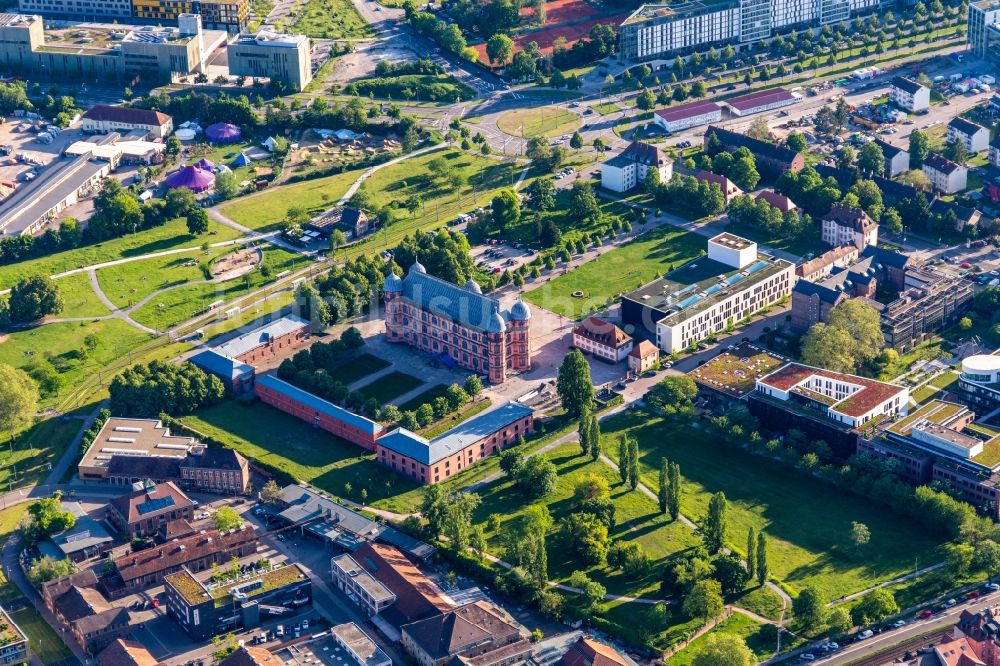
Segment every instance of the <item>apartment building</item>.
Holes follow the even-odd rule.
[[[716,126],[710,126],[706,131],[703,140],[704,147],[709,150],[716,141],[723,150],[732,152],[742,147],[747,148],[754,155],[758,170],[763,174],[775,179],[786,171],[798,172],[806,165],[802,154],[784,147]]]
[[[876,144],[882,151],[884,159],[884,171],[883,173],[885,178],[894,178],[909,170],[909,165],[910,157],[907,151],[879,139],[875,139]]]
[[[29,664],[28,639],[24,633],[10,617],[5,609],[0,608],[0,664]]]
[[[129,635],[130,615],[128,608],[112,606],[98,588],[98,579],[93,569],[86,569],[65,577],[42,584],[40,594],[47,608],[75,641],[90,654],[97,654],[112,642]]]
[[[899,108],[909,113],[915,113],[926,112],[930,105],[930,89],[914,80],[903,76],[896,76],[890,83],[890,101]]]
[[[997,26],[1000,22],[1000,3],[996,0],[981,0],[969,3],[967,19],[967,43],[971,56],[981,58],[997,58],[997,46],[1000,41],[1000,31]]]
[[[975,154],[989,149],[990,137],[989,129],[962,117],[956,117],[949,122],[947,128],[947,141],[956,139],[960,140],[970,154]]]
[[[725,204],[728,205],[734,199],[744,194],[743,190],[732,181],[728,177],[708,171],[702,170],[696,173],[694,177],[699,181],[708,183],[710,185],[716,185],[720,187]]]
[[[634,347],[632,338],[614,324],[593,315],[574,328],[572,336],[572,346],[584,352],[614,363],[624,360]]]
[[[601,183],[604,188],[617,192],[625,192],[634,188],[642,183],[650,169],[656,170],[660,182],[666,182],[670,180],[673,174],[672,161],[665,153],[656,146],[641,142],[632,142],[627,148],[617,155],[604,162],[601,168]]]
[[[396,601],[397,596],[367,571],[349,554],[345,553],[331,558],[331,570],[333,582],[350,600],[364,609],[368,616],[376,615]]]
[[[953,162],[936,153],[932,153],[925,160],[922,167],[923,172],[935,189],[945,194],[953,194],[965,190],[967,186],[968,171],[966,167]]]
[[[878,0],[727,0],[714,3],[693,0],[676,5],[658,4],[644,5],[632,13],[619,27],[619,54],[623,59],[634,61],[665,59],[707,49],[713,45],[731,44],[738,45],[757,42],[798,27],[822,26],[849,20],[851,16],[877,11],[883,3]]]
[[[834,204],[827,215],[823,217],[821,226],[823,242],[835,247],[846,245],[851,245],[861,251],[870,246],[877,246],[878,240],[878,224],[861,209],[840,204]]]
[[[230,74],[237,76],[246,76],[255,79],[267,79],[280,82],[297,92],[303,91],[312,78],[311,43],[308,37],[262,30],[255,34],[242,34],[228,46],[228,61]]]
[[[654,336],[658,347],[666,353],[674,353],[689,347],[789,295],[795,280],[794,264],[758,252],[756,243],[724,232],[708,240],[708,256],[695,259],[654,281],[621,297],[622,323],[645,331]]]

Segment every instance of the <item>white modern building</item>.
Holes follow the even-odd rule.
[[[951,161],[938,154],[933,153],[928,156],[923,165],[922,170],[935,189],[946,194],[953,194],[965,190],[967,186],[968,173],[967,168]]]
[[[676,132],[692,127],[710,124],[721,121],[722,115],[722,108],[719,104],[706,100],[702,100],[663,109],[655,112],[653,121],[667,132]]]
[[[861,426],[876,418],[890,417],[908,414],[909,389],[859,376],[834,372],[797,363],[789,363],[776,371],[756,380],[756,388],[758,392],[781,401],[799,400],[813,403],[826,409],[828,418],[854,428]]]
[[[959,390],[967,400],[982,408],[991,410],[1000,405],[1000,356],[988,354],[980,354],[967,357],[962,360],[961,372],[959,376],[958,385]]]
[[[572,343],[574,348],[612,362],[619,362],[624,360],[633,349],[633,339],[614,324],[592,315],[574,328]]]
[[[991,42],[996,43],[998,36],[998,31],[997,27],[1000,22],[1000,0],[982,0],[969,3],[967,22],[967,42],[972,56],[982,58],[989,55]]]
[[[657,4],[643,5],[629,16],[619,27],[619,54],[623,59],[637,61],[671,58],[675,55],[705,50],[712,44],[747,44],[770,38],[774,34],[798,27],[822,26],[848,20],[851,16],[878,10],[880,6],[893,4],[892,0],[724,0],[715,3],[692,0],[678,4]]]
[[[910,113],[926,112],[930,105],[930,89],[914,80],[899,75],[890,82],[890,101],[899,108]]]
[[[959,139],[971,155],[989,149],[990,133],[989,129],[962,117],[956,117],[949,122],[947,132],[948,141]]]
[[[878,238],[878,224],[860,208],[852,207],[836,203],[822,220],[822,241],[834,247],[849,245],[856,247],[859,251],[864,250],[868,245],[877,246]]]
[[[654,332],[657,346],[666,353],[679,352],[727,328],[789,295],[795,280],[794,264],[759,252],[756,243],[729,233],[722,233],[708,240],[708,254],[687,263],[662,277],[621,297],[622,325]]]
[[[242,34],[228,46],[228,62],[230,74],[236,76],[246,76],[256,79],[264,78],[284,83],[297,92],[301,92],[312,79],[311,56],[311,43],[309,38],[303,35],[279,33],[267,30],[262,30],[255,34]]]
[[[658,173],[660,182],[666,182],[670,180],[673,172],[672,161],[667,155],[656,146],[640,142],[632,142],[624,151],[604,162],[601,168],[601,186],[615,192],[627,192],[642,183],[650,169],[655,169]]]
[[[988,150],[988,160],[991,165],[1000,168],[1000,135],[999,135],[991,141]]]

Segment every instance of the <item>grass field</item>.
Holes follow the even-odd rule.
[[[403,411],[410,411],[415,410],[425,403],[431,403],[435,398],[445,396],[448,386],[444,384],[437,384],[428,388],[424,391],[413,398],[399,405],[399,408]]]
[[[196,144],[188,148],[187,163],[194,163],[203,159],[208,159],[218,166],[224,165],[230,168],[238,183],[247,180],[253,180],[253,175],[256,171],[256,164],[260,164],[270,170],[271,167],[263,162],[248,166],[234,166],[233,162],[243,150],[254,146],[250,141],[241,141],[243,142],[216,145],[205,143]]]
[[[0,267],[0,289],[9,288],[22,277],[32,274],[51,275],[83,267],[127,257],[132,257],[182,247],[198,247],[205,242],[213,243],[240,237],[239,232],[210,220],[208,233],[196,237],[188,234],[184,219],[175,219],[162,226],[140,231],[123,237],[88,246],[56,253],[39,258]]]
[[[729,530],[727,539],[736,551],[742,551],[749,526],[766,533],[769,540],[768,562],[773,576],[797,591],[809,585],[817,587],[829,600],[911,572],[916,558],[927,565],[940,559],[934,548],[941,542],[925,534],[918,525],[862,498],[831,487],[811,477],[774,462],[722,444],[700,430],[669,424],[641,412],[630,412],[606,421],[602,430],[611,439],[627,429],[639,440],[641,464],[640,474],[644,484],[655,490],[661,457],[678,462],[683,476],[682,511],[693,520],[701,520],[706,514],[710,495],[722,490],[729,501]],[[870,527],[871,541],[859,554],[850,546],[849,535],[852,521],[860,521]],[[617,447],[604,446],[613,458],[617,457]]]
[[[198,412],[182,419],[185,424],[228,445],[252,459],[273,465],[288,472],[298,479],[309,482],[335,495],[361,501],[360,492],[362,488],[367,490],[369,501],[390,497],[397,493],[413,490],[415,485],[374,462],[374,454],[368,454],[359,447],[264,404],[243,405],[231,400]],[[346,483],[351,483],[351,493],[346,492]]]
[[[573,132],[578,129],[581,123],[579,115],[566,110],[543,107],[536,108],[512,110],[501,115],[497,122],[498,128],[509,135],[527,138],[537,136],[552,137]]]
[[[53,664],[73,658],[73,654],[65,644],[61,638],[48,624],[34,607],[28,606],[11,613],[11,618],[24,632],[28,636],[30,649],[46,665]]]
[[[412,195],[418,195],[422,201],[422,207],[412,216],[404,209],[398,209],[399,219],[385,230],[373,236],[370,241],[341,250],[341,257],[346,258],[364,254],[370,255],[394,247],[405,236],[423,230],[437,229],[444,226],[460,212],[466,212],[489,202],[499,189],[511,187],[525,168],[523,164],[501,161],[467,153],[457,149],[442,149],[423,154],[377,171],[362,185],[376,208],[391,205],[398,205]],[[457,186],[440,177],[433,177],[427,165],[437,157],[443,157],[461,183]]]
[[[272,246],[264,247],[263,263],[271,268],[271,277],[266,279],[258,269],[245,276],[248,280],[241,278],[221,283],[205,283],[182,286],[160,294],[132,313],[133,319],[161,332],[198,314],[205,312],[210,304],[220,299],[230,301],[274,280],[274,276],[286,270],[294,270],[302,267],[309,261],[301,255]]]
[[[669,666],[691,666],[695,657],[705,644],[710,634],[734,634],[743,638],[759,660],[763,661],[773,653],[776,647],[776,642],[773,637],[773,629],[770,629],[770,640],[766,640],[763,635],[767,630],[762,631],[764,625],[745,615],[734,613],[728,618],[719,623],[710,631],[696,639],[683,649],[669,657]]]
[[[110,314],[110,310],[98,298],[89,281],[89,275],[85,273],[78,273],[55,280],[64,304],[63,310],[57,317],[95,317]]]
[[[575,320],[584,313],[603,306],[618,294],[637,288],[701,253],[704,247],[704,237],[664,225],[631,241],[528,292],[525,297],[529,302]],[[584,295],[575,299],[572,294],[578,291]]]
[[[61,372],[65,387],[72,387],[84,377],[95,374],[112,361],[127,357],[128,352],[151,338],[118,318],[91,322],[73,322],[50,324],[14,332],[0,337],[0,362],[19,367],[26,365],[33,354],[44,351]],[[84,338],[91,334],[95,336],[98,345],[92,352],[84,349]],[[42,401],[45,406],[50,401]],[[111,377],[104,377],[105,382]]]
[[[221,209],[222,214],[243,226],[256,230],[266,230],[278,227],[290,207],[297,206],[304,208],[311,217],[330,207],[340,199],[354,181],[361,175],[362,171],[349,171],[344,173],[270,188],[258,193],[243,197],[225,205]]]
[[[741,225],[731,223],[726,226],[726,231],[754,241],[771,249],[785,251],[801,257],[811,253],[817,255],[823,253],[827,248],[816,234],[779,239],[772,238],[763,232]]]
[[[82,424],[80,419],[69,417],[56,417],[41,421],[19,434],[12,446],[8,439],[7,447],[0,448],[0,487],[5,489],[14,488],[43,481],[49,472],[49,465],[55,465],[79,430]],[[11,478],[14,467],[16,470],[16,479]]]
[[[621,107],[616,104],[609,102],[593,105],[592,109],[601,115],[607,115],[621,111]]]
[[[420,434],[429,439],[439,436],[463,422],[484,411],[491,406],[491,400],[483,398],[475,402],[470,402],[458,411],[436,422],[431,423],[428,427],[420,430]]]
[[[333,378],[348,386],[353,383],[384,368],[388,367],[391,363],[367,353],[363,353],[355,357],[336,367],[333,373]]]
[[[566,580],[575,569],[583,569],[594,579],[605,585],[610,593],[649,597],[658,597],[662,569],[668,556],[700,542],[694,532],[678,521],[672,522],[660,512],[655,501],[637,491],[632,491],[620,483],[617,473],[608,466],[581,455],[578,443],[568,443],[560,446],[547,454],[557,467],[559,474],[557,490],[541,500],[551,513],[555,523],[572,511],[572,497],[575,484],[591,474],[608,480],[616,510],[616,525],[609,535],[616,540],[634,541],[640,544],[653,561],[651,572],[640,580],[630,580],[621,572],[602,565],[586,568],[569,553],[553,527],[547,539],[549,572],[553,580]],[[522,514],[529,504],[522,493],[503,477],[477,490],[483,500],[475,513],[475,521],[485,523],[490,513],[501,515],[501,525],[499,531],[486,533],[493,553],[503,557],[499,538],[508,523]]]
[[[378,400],[380,404],[384,404],[400,396],[421,386],[424,381],[410,374],[394,371],[379,378],[357,389],[366,396]]]
[[[297,10],[297,16],[289,31],[296,34],[303,34],[313,38],[338,39],[367,37],[374,34],[374,30],[361,16],[350,0],[308,0],[305,5]]]
[[[120,307],[127,307],[138,302],[155,291],[197,280],[204,280],[205,276],[198,264],[203,263],[207,264],[219,256],[231,253],[233,248],[211,248],[206,253],[197,248],[188,253],[156,257],[99,269],[97,275],[101,289],[110,300]]]

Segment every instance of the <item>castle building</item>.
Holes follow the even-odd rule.
[[[486,376],[490,382],[495,384],[504,382],[511,371],[520,373],[530,369],[530,310],[523,301],[518,300],[509,311],[502,310],[498,300],[482,294],[478,285],[472,279],[462,287],[429,275],[419,262],[414,262],[403,279],[391,273],[384,282],[387,341],[408,344],[425,352],[439,356],[445,364],[453,364]]]

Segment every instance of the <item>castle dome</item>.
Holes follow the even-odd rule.
[[[474,280],[470,278],[465,284],[465,288],[470,291],[479,294],[483,294],[480,285]]]
[[[531,313],[529,308],[523,300],[518,299],[511,308],[510,313],[510,319],[513,321],[528,321],[531,317]]]
[[[393,293],[402,291],[402,281],[400,277],[396,275],[394,271],[391,271],[389,275],[385,278],[384,285],[384,292],[393,292]]]
[[[414,272],[427,274],[426,268],[416,259],[408,271],[412,273]]]
[[[494,310],[491,315],[487,323],[487,333],[504,333],[507,327],[504,318],[498,310]]]

